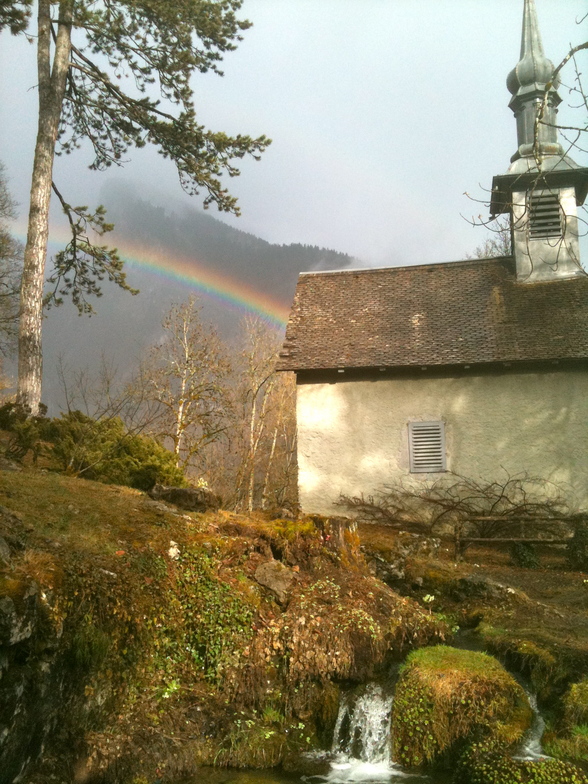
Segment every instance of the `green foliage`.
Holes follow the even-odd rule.
[[[0,407],[0,427],[12,433],[6,453],[8,457],[21,460],[31,451],[35,461],[42,452],[55,461],[64,472],[97,481],[128,486],[147,491],[157,483],[179,486],[186,484],[182,471],[176,467],[174,455],[148,436],[130,433],[119,418],[95,420],[78,411],[69,412],[58,418],[48,419],[43,416],[29,417],[24,409],[12,403]]]
[[[588,784],[588,777],[578,768],[571,764],[559,760],[547,759],[538,761],[514,760],[495,743],[482,742],[471,745],[459,759],[454,776],[454,784]]]
[[[395,758],[401,763],[410,767],[451,759],[467,739],[480,734],[498,739],[508,746],[520,738],[530,721],[531,713],[524,691],[494,658],[485,654],[450,648],[445,645],[413,651],[402,668],[394,703],[392,723],[395,742]]]
[[[511,545],[510,553],[511,559],[515,565],[524,568],[534,569],[539,567],[539,561],[537,555],[535,545],[523,542],[516,542]]]
[[[100,204],[93,213],[85,206],[73,207],[65,202],[57,188],[53,185],[70,223],[71,239],[63,250],[56,253],[53,272],[47,281],[55,287],[45,297],[44,302],[47,308],[53,305],[58,306],[62,304],[65,296],[70,295],[80,314],[85,313],[91,315],[95,311],[87,299],[87,295],[102,296],[100,284],[105,277],[130,293],[137,294],[138,290],[131,288],[126,281],[126,276],[123,270],[124,263],[116,249],[94,243],[89,236],[89,230],[101,237],[114,229],[114,225],[106,222],[106,210]]]
[[[195,667],[210,681],[218,681],[227,667],[235,662],[239,652],[251,637],[254,608],[232,585],[221,580],[214,572],[215,556],[202,549],[193,549],[181,555],[177,562],[176,577],[177,589],[173,603],[162,615],[160,627],[156,665],[165,668],[188,661],[191,667]]]
[[[31,12],[32,0],[0,0],[0,31],[7,27],[13,35],[23,32],[27,27]]]
[[[129,433],[120,419],[94,420],[78,411],[73,411],[52,420],[46,426],[44,436],[52,445],[52,455],[66,472],[89,479],[134,487],[143,490],[148,490],[156,483],[179,485],[185,484],[182,472],[176,467],[173,455],[150,437]]]

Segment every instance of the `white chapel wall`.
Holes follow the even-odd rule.
[[[444,420],[445,426],[448,470],[462,475],[490,480],[505,478],[505,471],[512,475],[525,471],[532,477],[539,477],[559,485],[584,508],[588,508],[588,372],[580,371],[545,373],[517,373],[508,371],[498,375],[341,381],[336,383],[298,384],[297,400],[300,503],[304,511],[325,514],[342,514],[344,510],[333,505],[341,495],[372,494],[387,483],[408,478],[416,483],[443,476],[439,474],[409,474],[408,421]]]

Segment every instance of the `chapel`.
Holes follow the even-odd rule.
[[[299,482],[299,499],[304,513],[337,514],[339,496],[373,495],[387,485],[405,482],[417,484],[455,474],[489,482],[523,474],[556,486],[579,508],[588,509],[588,277],[580,262],[578,210],[588,192],[588,168],[578,166],[558,141],[557,120],[559,78],[543,51],[534,0],[524,0],[520,60],[506,79],[517,129],[517,147],[506,173],[493,177],[490,216],[510,215],[512,255],[403,267],[301,273],[277,369],[296,372]]]

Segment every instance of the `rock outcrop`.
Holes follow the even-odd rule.
[[[220,498],[208,488],[204,487],[173,487],[156,484],[148,494],[155,500],[169,503],[187,511],[202,512],[219,509],[221,502]]]

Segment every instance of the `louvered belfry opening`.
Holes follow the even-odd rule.
[[[445,438],[444,423],[440,421],[432,421],[428,422],[409,422],[409,443],[410,469],[411,473],[426,473],[441,472],[446,470]]]
[[[557,193],[541,191],[530,193],[528,202],[529,210],[529,233],[530,239],[539,239],[560,238],[562,235],[562,220],[560,203]]]

